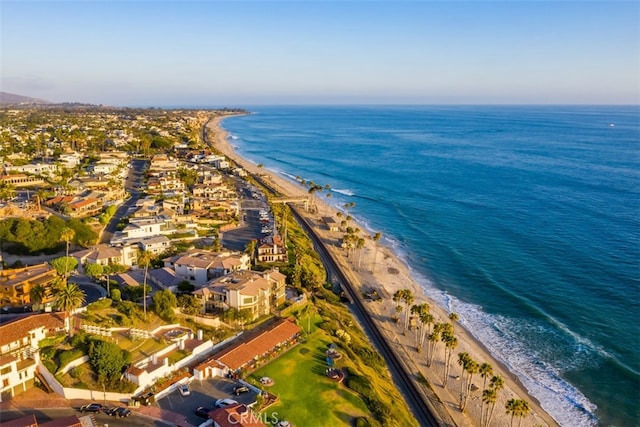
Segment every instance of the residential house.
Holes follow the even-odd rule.
[[[68,204],[69,210],[69,216],[76,218],[82,218],[96,215],[100,213],[102,209],[102,205],[98,199],[94,198],[82,198],[72,202]]]
[[[23,174],[13,174],[9,175],[4,175],[0,176],[0,182],[12,185],[17,188],[30,187],[38,187],[44,185],[45,181],[41,178],[34,176],[27,175]]]
[[[91,248],[75,252],[69,255],[78,260],[78,267],[80,271],[87,264],[98,264],[103,266],[107,265],[118,264],[126,265],[122,248],[113,247],[106,244],[100,244]]]
[[[0,270],[0,305],[5,306],[17,307],[26,306],[30,306],[32,303],[30,295],[31,289],[37,286],[44,286],[46,293],[42,302],[45,307],[49,307],[54,300],[51,289],[57,278],[57,273],[55,269],[48,264],[42,264],[14,269]]]
[[[39,342],[49,334],[64,330],[66,321],[59,313],[47,313],[43,314],[35,314],[0,325],[0,401],[5,401],[16,395],[25,391],[33,386],[36,375],[37,366],[40,362]]]
[[[262,238],[256,248],[257,252],[257,259],[259,263],[284,263],[288,262],[288,252],[280,235],[270,236]]]
[[[225,252],[219,253],[195,250],[167,258],[163,260],[165,266],[174,270],[177,276],[189,281],[195,285],[203,285],[213,278],[219,277],[234,271],[247,270],[250,265],[250,260],[248,255],[240,252]]]
[[[224,311],[231,308],[238,310],[249,310],[253,318],[268,314],[284,302],[286,298],[285,289],[286,276],[274,269],[261,272],[243,270],[233,272],[210,282],[206,286],[194,291],[193,295],[199,299],[205,312]]]

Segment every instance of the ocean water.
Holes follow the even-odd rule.
[[[460,315],[460,321],[500,359],[510,366],[546,410],[563,426],[640,426],[640,106],[312,106],[270,107],[245,107],[254,114],[224,119],[222,124],[240,155],[290,179],[297,176],[332,188],[326,200],[338,208],[355,201],[349,212],[372,234],[380,230],[384,242],[405,260],[428,296]]]

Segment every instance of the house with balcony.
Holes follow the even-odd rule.
[[[5,401],[33,387],[37,372],[37,367],[40,362],[39,342],[50,334],[65,330],[66,320],[58,313],[47,313],[43,314],[35,314],[0,325],[0,402]]]
[[[254,318],[268,314],[286,301],[285,285],[286,276],[275,269],[259,272],[246,270],[233,272],[212,281],[202,288],[195,290],[192,294],[200,300],[204,312],[221,312],[232,308],[236,310],[249,310]]]
[[[256,247],[258,263],[288,263],[288,252],[281,237],[279,236],[268,236],[261,239]]]
[[[54,300],[51,289],[57,278],[57,273],[55,269],[47,263],[15,269],[0,270],[0,302],[1,306],[18,307],[31,306],[33,303],[30,296],[31,289],[37,286],[43,286],[46,292],[41,303],[45,308],[49,308]]]

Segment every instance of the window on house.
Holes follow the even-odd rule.
[[[11,373],[11,368],[9,365],[8,367],[2,368],[0,371],[0,375],[5,375],[9,373],[10,371]]]
[[[3,387],[5,387],[9,386],[9,381],[8,379],[4,379],[3,382]]]

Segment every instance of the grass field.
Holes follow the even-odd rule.
[[[267,376],[273,379],[275,384],[267,389],[280,398],[280,402],[266,409],[265,419],[285,419],[295,426],[329,426],[352,425],[354,418],[369,415],[366,406],[359,396],[346,387],[327,378],[324,373],[327,366],[325,352],[328,345],[334,341],[322,330],[315,328],[312,334],[307,336],[307,340],[253,373],[249,378],[250,382],[257,384],[260,377]],[[340,367],[341,359],[336,366]]]

